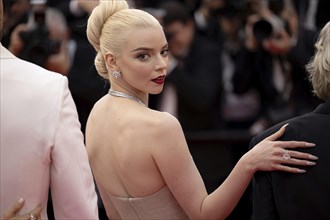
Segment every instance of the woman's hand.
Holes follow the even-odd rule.
[[[11,207],[6,213],[1,216],[1,220],[34,220],[41,219],[41,213],[42,209],[40,205],[39,206],[28,213],[20,216],[16,216],[17,213],[21,210],[24,205],[24,200],[21,198],[18,202]]]
[[[260,170],[265,171],[271,171],[276,170],[289,172],[296,173],[303,173],[306,171],[303,169],[295,168],[287,165],[307,166],[311,166],[317,164],[313,161],[319,159],[311,154],[295,151],[291,149],[298,148],[305,148],[314,147],[316,144],[300,141],[275,141],[284,134],[285,128],[288,124],[285,124],[280,130],[266,138],[258,144],[252,149],[244,155],[245,159],[249,161],[249,163],[252,167],[252,170],[256,171]]]

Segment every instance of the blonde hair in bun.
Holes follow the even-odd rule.
[[[158,20],[150,14],[142,10],[136,9],[130,9],[126,0],[101,0],[99,5],[93,10],[88,20],[87,29],[87,37],[89,41],[93,46],[97,52],[95,60],[95,65],[98,72],[104,78],[108,79],[108,69],[104,59],[104,56],[108,51],[116,55],[120,54],[122,46],[124,45],[130,33],[143,27],[160,26]]]
[[[94,8],[88,20],[87,29],[87,37],[89,41],[95,49],[97,53],[94,63],[97,70],[100,75],[105,78],[108,78],[108,72],[103,56],[104,52],[104,48],[100,47],[102,35],[103,28],[108,19],[115,13],[121,10],[130,8],[125,0],[115,0],[111,1],[107,0],[101,0],[98,6]]]

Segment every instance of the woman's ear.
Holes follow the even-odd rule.
[[[109,52],[105,54],[104,57],[105,61],[107,65],[108,66],[112,69],[115,70],[117,69],[116,60],[114,54],[110,52]]]

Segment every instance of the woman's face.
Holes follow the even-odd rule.
[[[161,92],[163,88],[168,62],[168,45],[162,27],[156,27],[144,28],[131,32],[128,37],[126,43],[123,47],[120,55],[117,60],[117,64],[121,73],[128,90],[139,93],[144,93],[157,94]]]

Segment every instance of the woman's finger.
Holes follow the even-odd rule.
[[[24,205],[24,200],[25,199],[21,198],[17,201],[18,202],[14,204],[1,218],[2,219],[9,219],[14,217],[19,210],[20,212],[20,210]]]
[[[29,220],[36,220],[41,219],[41,214],[42,208],[39,204],[39,206],[33,210],[28,214],[27,215]]]
[[[286,124],[282,126],[278,131],[271,135],[265,138],[264,140],[269,140],[273,141],[278,139],[279,138],[284,134],[285,130],[285,128],[289,125],[287,124]]]
[[[286,159],[283,158],[282,160],[282,164],[292,165],[299,166],[313,166],[317,164],[314,161],[302,160],[294,158]]]
[[[300,159],[313,160],[317,160],[318,158],[318,157],[311,154],[297,151],[289,150],[286,152],[290,155],[291,159],[292,157],[295,158]]]
[[[42,208],[39,204],[39,206],[28,213],[25,214],[14,218],[9,219],[11,220],[40,220],[41,218],[41,214]]]
[[[275,170],[288,172],[293,173],[305,173],[306,171],[306,170],[293,167],[287,166],[282,164],[278,164],[274,166]]]
[[[313,143],[308,142],[304,141],[276,141],[276,146],[283,148],[291,148],[289,149],[298,148],[305,148],[313,147],[317,146]]]
[[[42,208],[40,204],[38,207],[31,212],[34,216],[38,217],[38,219],[40,219]]]

